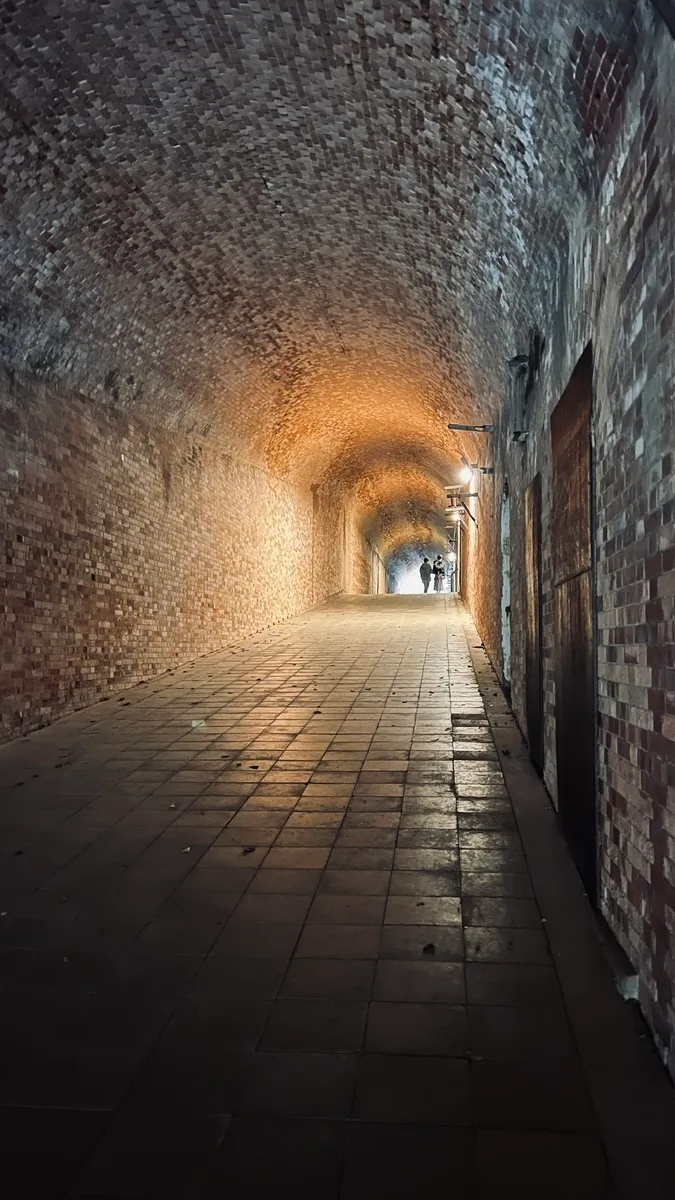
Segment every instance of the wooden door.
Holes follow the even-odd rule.
[[[595,899],[597,888],[596,728],[594,626],[593,603],[594,597],[591,490],[591,440],[592,362],[590,345],[582,356],[551,419],[553,466],[553,501],[552,524],[555,631],[555,704],[558,802],[562,825],[580,874],[590,896]]]
[[[543,682],[541,648],[542,607],[541,588],[541,478],[538,473],[527,488],[525,494],[525,555],[526,609],[526,709],[527,733],[530,757],[539,772],[543,774],[544,764],[543,723]]]
[[[501,516],[501,552],[502,574],[501,611],[502,639],[502,665],[503,683],[506,689],[510,689],[511,681],[511,576],[510,567],[511,563],[510,534],[510,501],[508,483],[505,479],[502,501]]]
[[[468,531],[462,522],[458,522],[457,530],[459,542],[458,557],[459,572],[458,583],[458,590],[462,598],[466,601],[468,594]]]

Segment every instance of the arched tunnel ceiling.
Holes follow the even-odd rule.
[[[630,78],[639,41],[634,0],[332,0],[199,0],[143,5],[115,0],[67,0],[21,4],[2,0],[2,164],[3,356],[12,365],[67,379],[90,395],[156,422],[183,427],[264,460],[273,471],[296,480],[351,491],[363,509],[365,527],[395,547],[411,529],[440,529],[444,478],[459,449],[447,421],[487,420],[499,402],[505,364],[536,317],[553,255],[592,180],[593,163]]]

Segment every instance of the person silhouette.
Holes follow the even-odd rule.
[[[445,575],[444,563],[441,555],[439,554],[434,561],[432,569],[434,577],[434,592],[439,593],[443,591],[443,582]]]
[[[432,568],[428,558],[425,557],[420,567],[420,574],[424,588],[424,594],[428,593],[431,576],[432,572]]]

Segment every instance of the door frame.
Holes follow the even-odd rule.
[[[510,693],[511,685],[511,567],[512,562],[511,545],[511,509],[508,479],[504,478],[500,514],[500,544],[501,574],[500,604],[501,626],[502,670],[502,686]],[[508,556],[504,555],[505,533],[505,523],[508,542]],[[506,588],[504,584],[508,584],[508,605],[506,602]]]
[[[552,588],[554,631],[554,674],[557,693],[559,664],[558,655],[559,632],[556,620],[557,591],[573,579],[588,575],[590,594],[590,626],[589,665],[591,689],[592,739],[593,746],[591,791],[593,804],[594,854],[594,879],[581,878],[592,905],[597,906],[600,869],[601,828],[600,823],[599,790],[598,651],[597,555],[596,550],[596,461],[593,419],[595,408],[594,363],[592,342],[588,342],[576,363],[551,413],[550,424],[552,438],[551,471],[552,487],[556,487],[555,460],[553,450],[553,421],[555,412],[579,376],[588,383],[588,510],[589,565],[560,575],[556,567],[555,540],[552,541]],[[566,832],[570,829],[569,812],[562,803],[558,793],[558,811],[562,826],[580,875],[582,871],[578,864],[573,841]],[[558,728],[558,698],[556,693],[556,781],[560,779]],[[555,520],[555,499],[551,515]]]
[[[525,491],[525,568],[524,573],[526,593],[525,602],[526,617],[525,628],[525,704],[528,748],[531,760],[539,775],[543,774],[545,762],[544,712],[543,627],[542,562],[542,475],[537,471]],[[534,712],[538,713],[535,730]]]

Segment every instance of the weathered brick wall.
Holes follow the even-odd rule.
[[[341,512],[318,496],[300,492],[238,455],[225,456],[206,441],[189,441],[184,435],[154,434],[137,422],[68,391],[5,375],[0,380],[0,501],[4,541],[3,575],[4,613],[2,683],[2,735],[7,738],[125,686],[208,652],[288,617],[343,588]]]
[[[473,539],[469,597],[484,641],[495,664],[502,662],[499,617],[499,503],[504,475],[508,476],[511,498],[512,702],[526,733],[525,692],[524,489],[538,470],[542,477],[542,559],[545,716],[545,783],[556,798],[554,626],[551,562],[552,483],[550,417],[586,344],[592,342],[594,365],[594,499],[597,607],[598,763],[600,826],[600,905],[640,977],[640,1001],[671,1069],[675,1071],[675,776],[675,480],[673,475],[675,395],[675,149],[675,44],[664,26],[655,20],[625,99],[602,146],[586,204],[569,214],[568,232],[538,311],[531,314],[547,339],[541,369],[523,418],[522,393],[505,372],[504,403],[493,439],[497,465],[490,505],[477,502],[484,519]],[[508,437],[524,420],[532,435],[525,447],[513,445]],[[525,325],[513,353],[528,349]],[[491,578],[494,588],[480,589],[480,578]]]
[[[346,519],[345,554],[345,561],[347,565],[345,590],[352,593],[369,593],[371,589],[372,546],[363,534],[359,522]]]
[[[603,908],[641,976],[641,1000],[675,1071],[675,568],[675,323],[675,42],[665,32],[645,64],[632,99],[616,165],[602,189],[609,237],[597,304],[597,383],[595,419],[599,693],[600,730],[600,802],[603,819],[601,896]]]
[[[468,544],[465,578],[462,585],[462,592],[471,610],[489,656],[501,680],[502,677],[501,612],[501,575],[499,539],[499,519],[503,476],[496,472],[494,476],[476,477],[473,487],[479,493],[475,500],[467,499],[467,505],[475,521],[465,514],[462,520],[462,536]],[[485,465],[492,464],[496,452],[492,437],[485,436],[474,445],[472,461]]]

